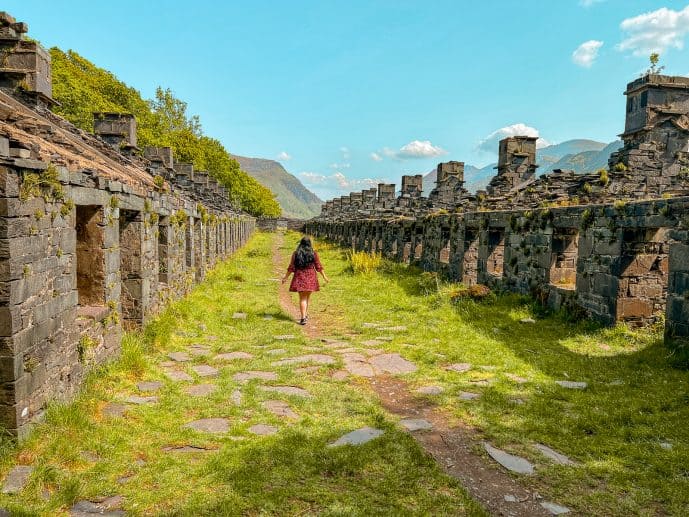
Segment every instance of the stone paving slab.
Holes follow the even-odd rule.
[[[488,443],[484,442],[484,447],[486,451],[494,460],[507,469],[513,472],[521,474],[530,475],[534,473],[533,465],[527,460],[518,456],[513,455],[492,446]]]
[[[179,362],[186,362],[190,361],[190,358],[187,352],[173,352],[168,354],[168,356],[172,361]]]
[[[472,366],[470,363],[455,363],[449,365],[444,368],[447,370],[462,373],[470,370]]]
[[[561,465],[575,465],[576,463],[566,456],[543,444],[538,443],[534,445],[534,448],[541,452],[542,454],[550,459],[554,462]]]
[[[428,421],[424,419],[407,418],[400,420],[400,424],[409,432],[414,432],[422,430],[429,430],[433,428],[433,425]]]
[[[371,347],[373,347],[378,346],[383,344],[385,342],[375,339],[371,339],[369,340],[365,340],[360,343],[364,346]]]
[[[248,428],[248,431],[253,434],[261,436],[271,435],[278,432],[278,428],[276,427],[264,424],[257,424]]]
[[[364,427],[346,434],[328,445],[330,447],[335,447],[345,445],[361,445],[377,438],[383,435],[385,431],[369,427]]]
[[[277,380],[277,375],[275,372],[263,371],[248,371],[244,372],[238,372],[233,376],[233,380],[240,382],[244,382],[255,379],[264,380]]]
[[[242,312],[235,312],[232,317],[234,319],[247,319],[247,314]]]
[[[396,325],[398,326],[383,327],[379,327],[380,331],[393,332],[403,332],[407,331],[407,326],[401,325]]]
[[[209,365],[196,365],[191,368],[195,373],[201,377],[217,377],[219,373],[217,369]]]
[[[100,515],[110,517],[118,517],[126,515],[124,511],[117,509],[111,506],[107,506],[103,503],[97,503],[90,501],[79,501],[70,508],[69,515],[73,517],[91,517],[94,515]]]
[[[151,392],[159,390],[163,386],[162,382],[156,381],[146,381],[142,382],[139,382],[137,385],[138,390],[144,392]]]
[[[254,355],[253,354],[241,351],[237,351],[233,352],[217,354],[215,357],[216,359],[224,361],[230,361],[244,359],[253,359]]]
[[[282,417],[294,419],[298,419],[299,415],[292,410],[288,403],[283,401],[275,400],[267,400],[262,403],[263,407],[278,417]]]
[[[229,428],[229,421],[224,418],[207,418],[190,422],[184,425],[183,427],[192,429],[196,431],[208,433],[226,433]]]
[[[34,470],[34,466],[18,465],[10,470],[3,483],[2,490],[2,494],[15,494],[20,492],[26,485],[30,477]]]
[[[169,370],[165,372],[165,373],[168,378],[173,381],[178,382],[193,381],[193,379],[190,375],[185,372],[180,371],[176,370]]]
[[[142,405],[153,404],[157,403],[159,400],[157,396],[149,396],[143,397],[135,395],[132,395],[125,400],[125,402],[132,404],[138,405]]]
[[[418,393],[424,395],[439,395],[441,394],[445,391],[443,387],[439,386],[424,386],[415,390],[417,394]]]
[[[106,416],[114,418],[123,417],[128,408],[128,407],[122,404],[113,403],[109,403],[104,406],[102,410],[102,414],[106,415]]]
[[[276,366],[280,366],[296,364],[312,363],[325,365],[329,364],[333,364],[337,361],[331,356],[323,354],[307,354],[305,355],[283,359],[270,364]]]
[[[338,381],[342,381],[346,380],[349,376],[348,372],[344,370],[338,370],[334,372],[333,372],[331,376],[332,379]]]
[[[260,388],[265,391],[280,393],[286,395],[296,396],[306,398],[310,398],[311,394],[306,390],[302,388],[294,386],[261,386]]]
[[[374,377],[376,372],[373,367],[366,361],[365,357],[359,354],[344,354],[344,366],[347,371],[352,374],[364,377]]]
[[[374,367],[385,373],[396,374],[405,374],[414,372],[418,369],[416,365],[400,356],[399,354],[394,353],[392,354],[383,354],[372,357],[369,361]]]
[[[465,401],[474,400],[480,398],[481,395],[477,393],[462,391],[461,393],[460,391],[458,398],[461,400]]]
[[[545,501],[540,503],[541,506],[548,511],[553,515],[560,515],[569,513],[570,509],[566,507],[559,505],[555,503]]]
[[[556,385],[557,384],[564,388],[571,389],[577,389],[582,390],[587,388],[588,384],[585,382],[578,382],[565,380],[563,381],[556,381]]]
[[[281,355],[286,353],[287,351],[288,350],[284,349],[278,348],[280,349],[275,349],[269,350],[266,352],[270,355]]]
[[[185,389],[186,393],[191,396],[198,397],[208,396],[217,390],[217,386],[212,384],[200,384],[196,385],[190,386]]]
[[[230,395],[230,400],[234,405],[238,406],[242,404],[242,400],[243,398],[242,393],[238,390],[233,390],[233,391]]]
[[[509,379],[518,384],[524,384],[529,382],[529,380],[523,377],[513,374],[509,373],[505,375],[508,379]]]
[[[273,337],[275,338],[273,339],[282,341],[287,340],[292,340],[296,338],[296,336],[291,334],[287,334],[285,335],[277,335]]]

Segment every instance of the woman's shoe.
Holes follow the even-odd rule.
[[[306,323],[306,318],[303,318],[299,320],[299,324],[301,325],[305,325]]]

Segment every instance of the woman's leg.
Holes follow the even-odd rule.
[[[308,302],[310,293],[308,292],[299,292],[299,303],[300,307],[301,319],[304,319],[306,316],[308,308]]]

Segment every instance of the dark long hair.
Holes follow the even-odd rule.
[[[315,262],[315,255],[312,244],[311,239],[305,236],[301,240],[295,253],[294,265],[298,269],[305,269]]]

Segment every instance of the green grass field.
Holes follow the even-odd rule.
[[[661,328],[632,331],[623,327],[602,328],[590,322],[570,323],[560,315],[543,315],[531,301],[514,295],[497,296],[481,303],[464,299],[452,304],[448,295],[453,287],[440,285],[429,275],[398,264],[385,263],[372,274],[352,275],[344,251],[324,244],[320,248],[321,259],[333,280],[315,301],[320,309],[338,320],[339,326],[354,328],[370,339],[382,333],[362,325],[366,322],[383,322],[390,326],[407,325],[407,332],[389,333],[393,340],[384,347],[400,353],[420,366],[417,372],[407,377],[412,388],[427,385],[443,386],[444,394],[428,397],[447,411],[448,417],[477,428],[479,435],[510,452],[527,458],[537,465],[536,474],[522,481],[546,497],[569,507],[582,515],[689,515],[689,372],[671,367],[668,350],[662,344]],[[531,446],[540,442],[570,457],[578,466],[554,465]],[[582,381],[589,384],[586,390],[565,389],[554,383],[559,380]],[[446,371],[444,365],[460,362],[471,363],[472,369],[465,373]],[[457,396],[461,390],[481,394],[478,400],[460,401]],[[526,317],[536,319],[536,323],[519,323]]]
[[[17,495],[0,495],[0,505],[15,515],[64,515],[76,501],[122,495],[122,508],[130,515],[484,515],[459,484],[444,474],[407,433],[402,432],[361,382],[350,379],[344,382],[331,379],[329,374],[342,366],[338,364],[320,366],[317,371],[300,372],[294,367],[270,365],[278,359],[306,353],[320,342],[308,340],[279,307],[270,251],[273,235],[258,233],[240,253],[215,269],[188,297],[174,304],[139,334],[126,335],[120,360],[92,374],[75,403],[50,406],[45,420],[22,445],[3,444],[0,468],[3,476],[16,464],[35,466],[27,486]],[[187,350],[194,344],[210,347],[211,354],[180,366],[194,377],[194,382],[176,383],[168,380],[161,365],[169,352]],[[330,448],[326,444],[363,425],[384,429],[384,436],[361,446]],[[201,433],[182,427],[194,419],[227,417],[230,431],[216,436]],[[122,418],[105,415],[108,403],[121,403],[131,395],[157,395],[157,404],[130,405]],[[243,384],[231,379],[236,372],[260,369],[277,373],[278,379],[272,382],[253,380]],[[268,399],[281,399],[299,415],[298,420],[275,416],[261,404]],[[262,384],[296,385],[310,391],[310,399],[260,390]],[[337,272],[335,283],[353,301],[360,280]],[[192,397],[184,391],[190,384],[203,382],[216,384],[216,392],[205,397]],[[221,369],[218,377],[200,380],[190,367],[206,363]],[[242,350],[254,354],[254,358],[221,363],[214,354]],[[276,426],[279,432],[270,436],[255,436],[247,430],[256,423]],[[138,381],[163,381],[163,387],[155,393],[138,393]],[[185,453],[165,450],[182,446],[203,447],[212,451]],[[345,267],[332,251],[327,255],[335,272]],[[274,336],[294,333],[296,340],[278,341]],[[230,398],[235,389],[243,394],[238,406]],[[247,312],[247,320],[232,318],[234,312]],[[321,301],[332,304],[327,293]]]

